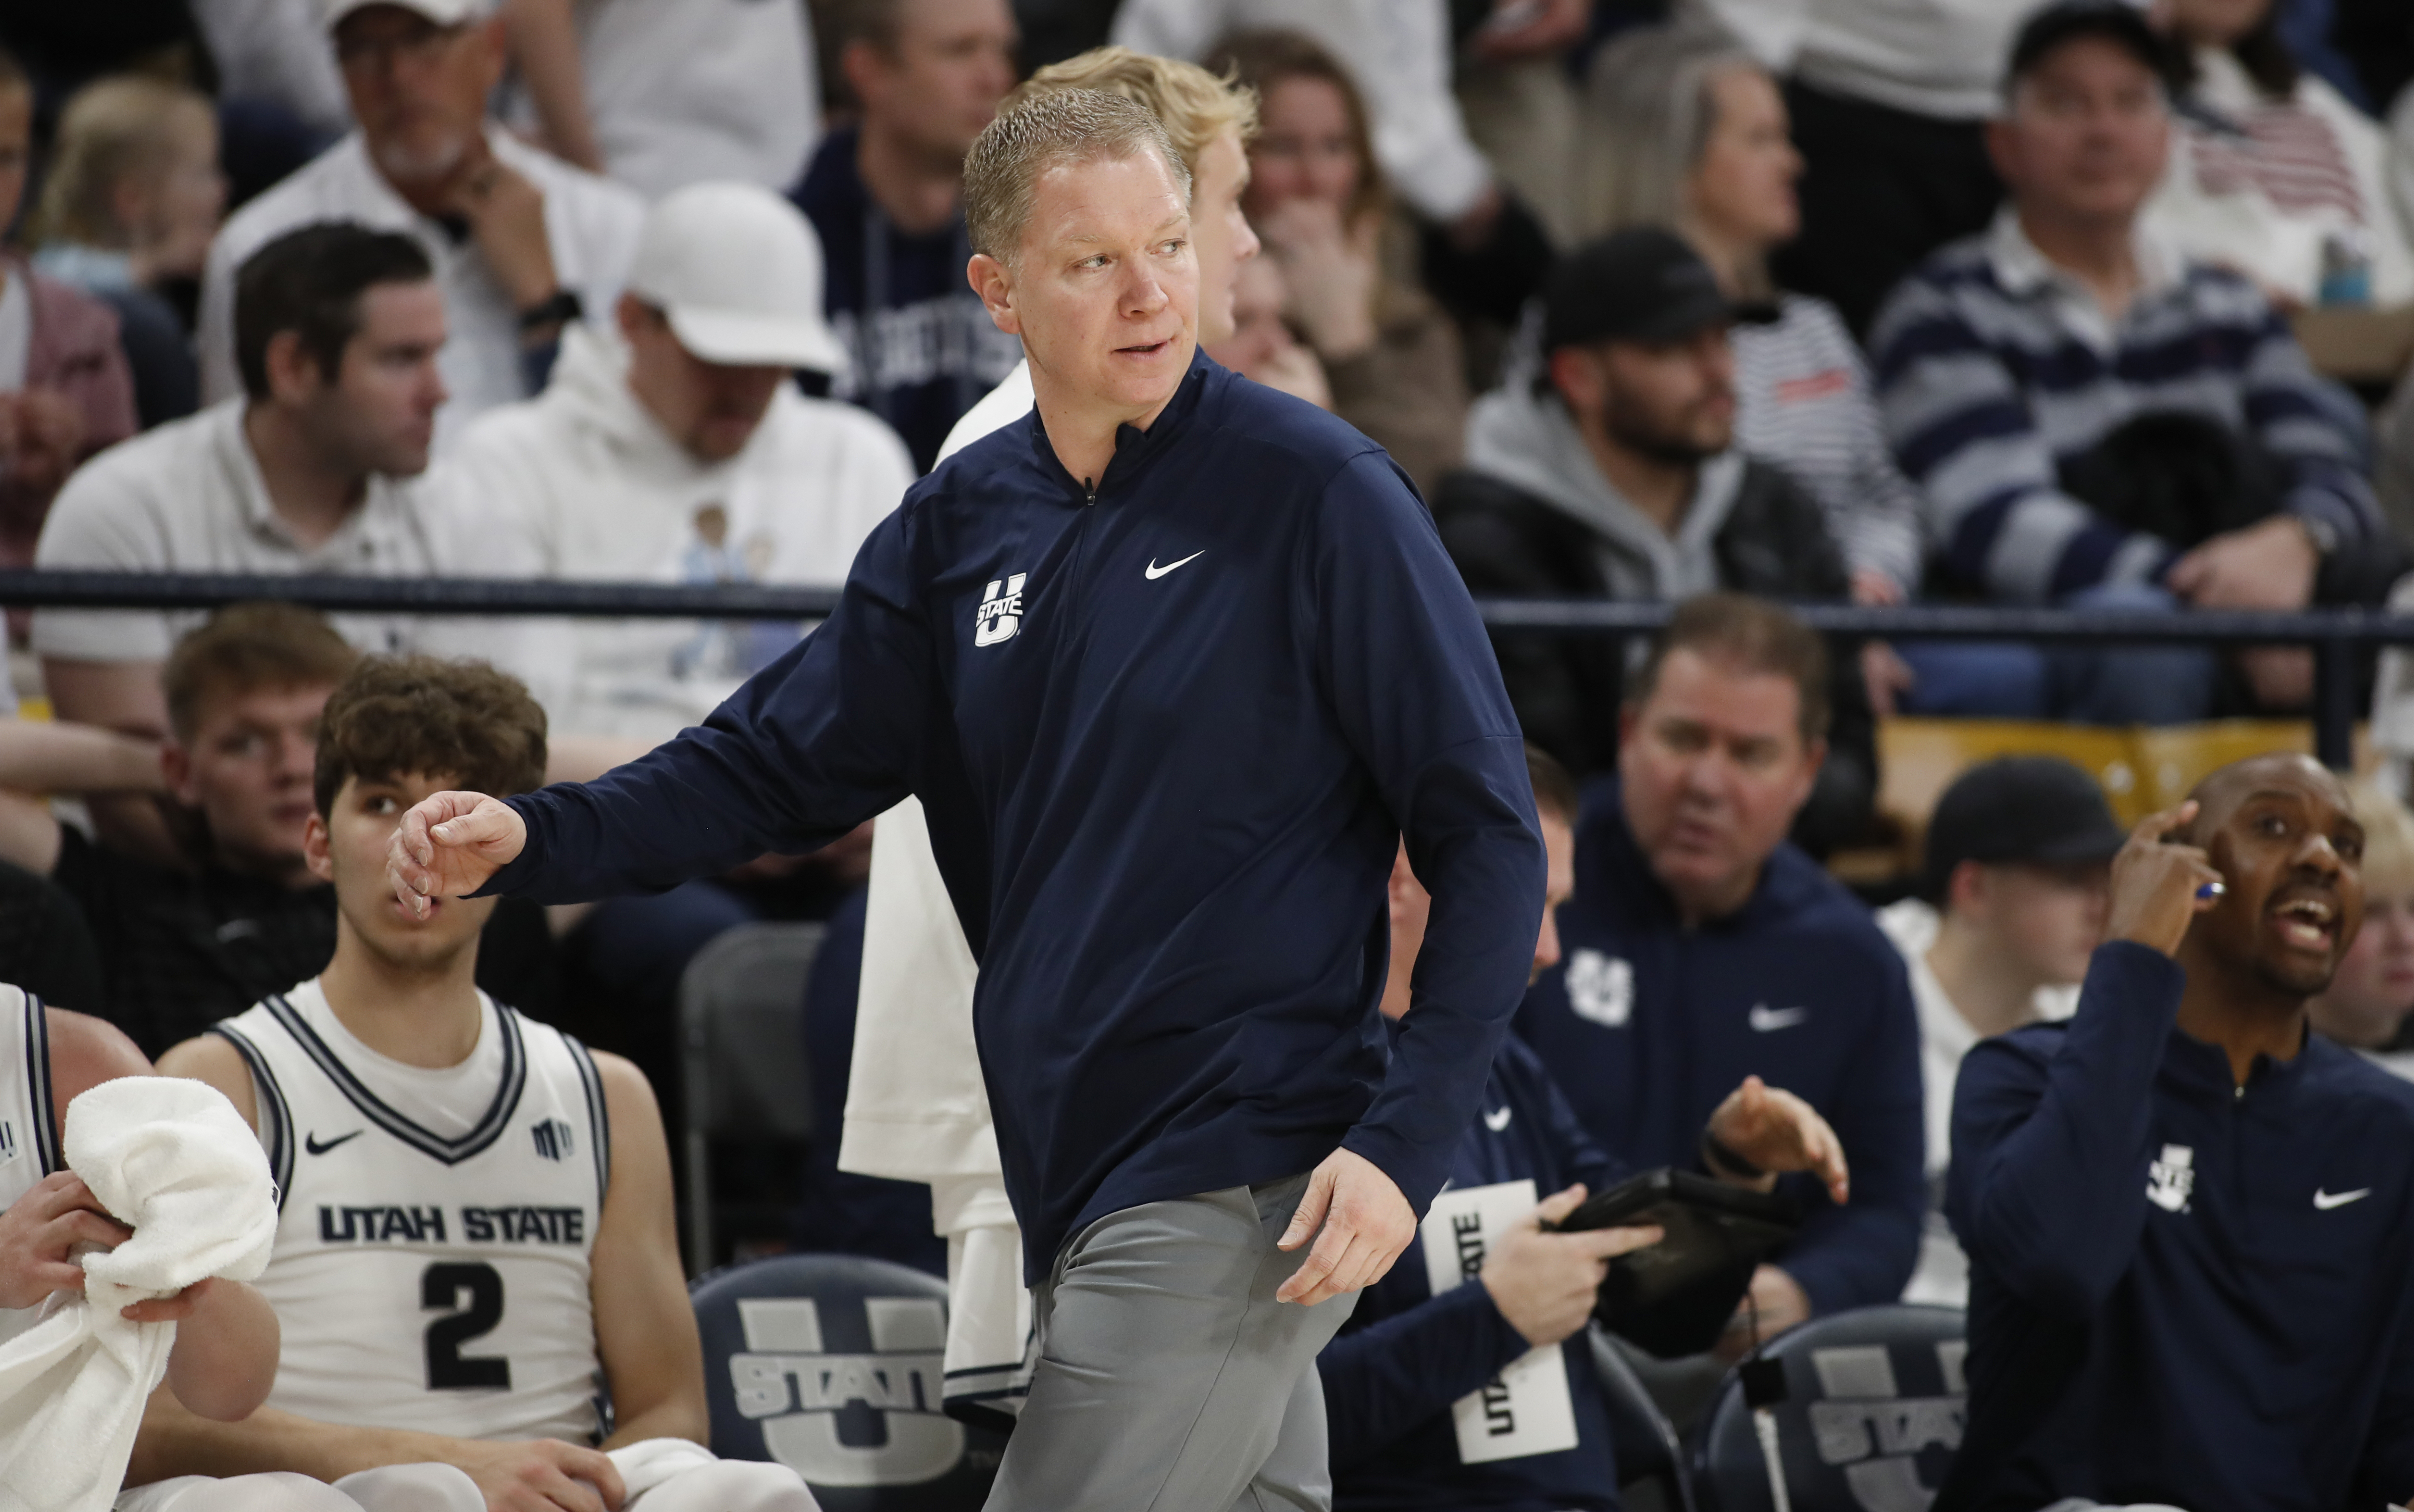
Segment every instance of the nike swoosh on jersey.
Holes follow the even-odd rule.
[[[2313,1204],[2317,1210],[2331,1210],[2358,1201],[2369,1195],[2373,1189],[2367,1188],[2333,1194],[2317,1188],[2313,1199]]]
[[[1752,1030],[1765,1033],[1778,1031],[1801,1025],[1808,1020],[1808,1010],[1800,1006],[1778,1010],[1771,1010],[1765,1004],[1757,1004],[1750,1010],[1748,1021]]]
[[[309,1155],[316,1156],[327,1153],[363,1133],[365,1130],[356,1130],[322,1144],[316,1138],[315,1131],[305,1136],[305,1150]]]
[[[1159,568],[1153,556],[1144,575],[1148,580],[1156,580],[1204,554],[1203,548],[1186,557]]]
[[[1498,1132],[1505,1130],[1512,1119],[1513,1112],[1512,1107],[1505,1106],[1496,1111],[1485,1111],[1483,1115],[1484,1124],[1491,1131]]]

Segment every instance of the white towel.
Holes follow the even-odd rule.
[[[923,807],[909,797],[875,823],[855,1038],[839,1167],[846,1171],[931,1185],[934,1233],[949,1240],[949,1310],[944,1369],[950,1409],[975,1404],[1010,1415],[1018,1413],[1031,1377],[1032,1298],[1021,1283],[1021,1235],[1008,1202],[972,1023],[976,967],[935,861]]]
[[[0,1512],[103,1512],[116,1497],[147,1398],[165,1373],[177,1325],[129,1323],[120,1310],[140,1300],[169,1295],[208,1277],[254,1280],[268,1263],[277,1224],[274,1187],[259,1140],[222,1094],[200,1081],[131,1076],[103,1084],[74,1099],[65,1116],[65,1159],[106,1208],[136,1232],[114,1251],[85,1254],[86,1295],[56,1294],[44,1306],[44,1321],[0,1349]]]

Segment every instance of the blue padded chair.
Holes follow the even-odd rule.
[[[1821,1317],[1781,1337],[1763,1352],[1783,1365],[1786,1400],[1774,1407],[1792,1512],[1927,1512],[1960,1444],[1965,1417],[1965,1316],[1960,1309],[1892,1304]],[[1697,1443],[1692,1486],[1704,1512],[1767,1512],[1773,1504],[1756,1428],[1736,1374],[1729,1373]]]
[[[947,1293],[937,1278],[891,1262],[846,1254],[782,1255],[699,1277],[691,1293],[703,1341],[713,1451],[723,1458],[786,1463],[809,1483],[825,1512],[976,1512],[987,1497],[1006,1444],[1004,1434],[950,1420],[941,1410]]]
[[[1647,1386],[1603,1330],[1592,1325],[1586,1330],[1597,1376],[1604,1395],[1611,1424],[1613,1450],[1621,1491],[1647,1481],[1659,1487],[1661,1505],[1672,1512],[1695,1512],[1691,1482],[1680,1436],[1651,1398]]]

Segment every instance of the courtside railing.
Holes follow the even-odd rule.
[[[0,607],[205,609],[249,599],[277,599],[340,613],[812,620],[827,614],[838,601],[837,591],[753,584],[685,585],[528,580],[187,575],[0,570]],[[1989,606],[1930,606],[1884,608],[1796,604],[1806,622],[1831,635],[1904,640],[1986,640],[2089,644],[2300,645],[2313,650],[2317,675],[2312,718],[2318,755],[2341,770],[2351,764],[2359,653],[2371,646],[2414,645],[2414,618],[2347,609],[2287,613],[2195,611],[2174,614]],[[1668,604],[1540,599],[1484,599],[1477,604],[1494,631],[1631,637],[1656,633],[1673,612]]]

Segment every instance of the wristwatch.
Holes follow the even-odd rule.
[[[583,302],[575,291],[564,287],[541,303],[519,311],[516,320],[517,329],[524,334],[553,325],[564,325],[579,318],[583,313]]]

